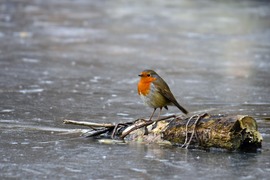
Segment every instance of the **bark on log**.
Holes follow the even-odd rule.
[[[202,115],[197,115],[187,118],[177,117],[173,115],[155,121],[137,120],[132,122],[119,124],[104,124],[81,122],[80,121],[64,120],[64,123],[81,125],[85,125],[93,129],[84,136],[100,138],[122,139],[128,142],[134,141],[144,143],[153,143],[174,145],[186,148],[195,148],[204,149],[219,148],[231,151],[237,150],[246,151],[255,151],[259,148],[261,148],[262,141],[262,137],[258,130],[257,124],[255,119],[249,116],[239,115],[234,116],[216,115],[200,114]]]
[[[196,117],[192,118],[189,124],[193,124],[186,128],[187,123],[188,119],[182,120],[177,119],[170,124],[163,134],[163,139],[169,141],[173,144],[180,144],[185,145],[185,139],[190,139],[190,145],[200,148],[206,149],[215,148],[219,148],[226,149],[231,151],[236,150],[253,151],[257,149],[257,148],[261,148],[262,138],[261,134],[258,131],[257,123],[252,117],[240,115],[236,116],[223,116],[219,115],[215,116],[205,115],[207,116],[202,117],[195,125]],[[191,136],[194,131],[195,134],[192,138]]]

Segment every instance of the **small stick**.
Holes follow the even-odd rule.
[[[129,134],[133,131],[138,129],[149,125],[153,123],[155,121],[150,120],[152,121],[147,121],[137,125],[135,124],[134,123],[134,127],[133,127],[126,132],[125,132],[119,137],[122,139],[123,139]]]
[[[122,132],[124,133],[119,137],[122,139],[123,139],[129,134],[133,131],[143,127],[145,127],[157,122],[168,119],[177,117],[175,115],[171,115],[166,117],[160,118],[159,119],[152,121],[154,120],[148,121],[150,120],[146,121],[144,119],[144,122],[140,124],[136,125],[135,123],[134,126],[135,127],[133,127],[126,132]]]
[[[114,124],[106,123],[96,123],[84,121],[83,121],[67,120],[67,119],[62,122],[65,124],[71,124],[78,125],[87,126],[93,129],[95,129],[92,127],[105,127],[109,128],[114,127],[116,126]]]
[[[191,116],[186,124],[186,134],[185,141],[183,145],[181,147],[182,149],[185,145],[186,146],[188,139],[188,127],[189,123],[191,120],[192,119],[197,116],[199,115],[194,115],[192,116]]]
[[[194,123],[194,127],[190,138],[188,142],[186,144],[186,140],[185,142],[183,146],[182,144],[182,147],[187,146],[185,148],[187,149],[195,133],[196,129],[197,126],[199,121],[204,117],[209,114],[205,113],[201,115],[196,115],[198,116]],[[187,139],[187,134],[186,135],[186,139]],[[188,121],[187,125],[189,123]],[[187,132],[187,128],[186,131]]]
[[[106,132],[110,130],[110,128],[102,128],[104,129],[92,130],[90,131],[92,132],[87,132],[83,134],[82,135],[82,136],[87,137],[92,137],[97,136]]]
[[[111,138],[114,139],[115,134],[119,126],[127,126],[127,124],[120,123],[116,125],[115,126],[111,135]]]
[[[171,118],[175,118],[177,116],[175,115],[171,115],[166,117],[165,117],[152,121],[154,122],[158,122],[164,120],[170,119]]]

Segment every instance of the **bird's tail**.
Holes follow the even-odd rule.
[[[188,114],[188,111],[184,108],[178,103],[175,103],[175,104],[184,114]]]

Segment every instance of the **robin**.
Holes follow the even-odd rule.
[[[155,71],[151,70],[144,70],[138,75],[141,77],[139,82],[138,83],[138,93],[142,99],[145,104],[150,107],[154,108],[154,110],[152,114],[151,115],[149,120],[151,120],[157,108],[160,108],[158,118],[158,120],[163,107],[168,110],[168,105],[174,105],[180,109],[185,115],[189,112],[184,108],[177,102],[168,85],[167,84]]]

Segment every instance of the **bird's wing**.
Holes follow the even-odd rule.
[[[156,87],[160,93],[161,94],[167,99],[180,109],[183,113],[187,114],[189,112],[179,104],[170,90],[170,89],[166,82],[161,78],[157,81],[153,82],[156,86]],[[162,84],[163,86],[160,85]]]

